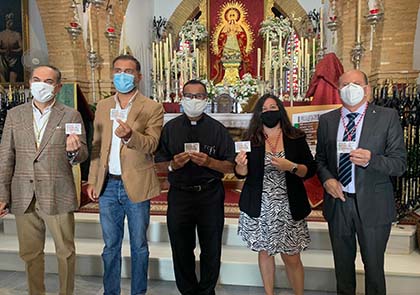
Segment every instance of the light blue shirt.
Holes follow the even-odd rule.
[[[355,119],[355,124],[357,124],[356,129],[356,135],[355,140],[357,148],[358,147],[364,119],[365,116],[361,117],[365,110],[366,104],[361,105],[354,113],[358,113],[358,115]],[[337,136],[337,141],[343,141],[344,132],[345,130],[344,126],[348,124],[349,119],[346,114],[353,113],[344,107],[342,107],[342,116],[340,119],[338,131]],[[352,193],[356,193],[355,188],[355,166],[356,165],[352,164],[352,175],[351,182],[346,186],[342,188],[344,192]],[[340,155],[337,150],[337,166],[338,164]],[[344,124],[343,126],[343,118],[344,117]]]

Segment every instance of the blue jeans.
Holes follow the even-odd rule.
[[[103,237],[105,244],[102,255],[104,270],[103,282],[104,286],[104,295],[120,295],[121,267],[121,250],[124,232],[124,222],[125,216],[127,216],[130,239],[131,265],[131,295],[145,294],[147,289],[148,264],[149,254],[147,235],[146,236],[150,218],[150,201],[135,203],[129,200],[121,180],[108,179],[104,192],[99,198],[100,214],[100,220]]]

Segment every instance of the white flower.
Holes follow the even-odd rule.
[[[263,36],[265,39],[267,32],[268,34],[269,41],[279,41],[281,34],[283,39],[293,32],[293,29],[288,18],[269,17],[261,23],[261,27],[259,31],[259,34]]]
[[[200,41],[204,40],[207,36],[208,34],[206,30],[205,26],[196,19],[197,20],[188,20],[181,29],[179,33],[180,37],[184,36],[185,40],[192,41],[195,39],[196,41]]]
[[[247,73],[243,75],[242,79],[238,81],[236,85],[234,87],[234,92],[237,98],[238,102],[242,103],[246,103],[250,97],[258,93],[257,80],[253,78],[251,74]]]

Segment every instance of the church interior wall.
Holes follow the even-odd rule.
[[[407,79],[417,78],[420,67],[420,24],[418,20],[420,15],[419,5],[420,0],[409,1],[401,0],[384,0],[385,8],[385,22],[379,25],[374,36],[374,46],[372,51],[366,50],[361,66],[374,80],[379,80],[392,73],[405,71]],[[47,54],[50,62],[54,63],[63,69],[64,76],[71,81],[78,81],[88,93],[90,70],[86,56],[88,51],[86,28],[81,42],[73,51],[70,39],[63,29],[69,16],[68,0],[58,0],[64,8],[57,9],[57,1],[45,0],[28,0],[30,31],[30,50],[39,50]],[[124,1],[127,8],[126,13],[126,36],[127,44],[133,55],[142,62],[144,78],[140,88],[146,95],[150,95],[150,79],[149,74],[151,66],[150,51],[150,44],[152,36],[151,24],[154,16],[161,16],[169,19],[183,0],[138,0],[136,1]],[[341,23],[338,33],[337,47],[333,47],[330,30],[325,28],[327,52],[334,51],[342,61],[345,69],[353,68],[350,58],[350,51],[354,45],[356,16],[356,1],[338,1],[338,13]],[[95,45],[99,45],[103,60],[101,81],[105,94],[111,90],[110,70],[111,53],[105,48],[108,44],[102,32],[95,39]],[[322,5],[320,0],[298,0],[305,11],[317,9]],[[365,48],[369,46],[370,27],[363,19],[362,32]],[[83,27],[87,27],[87,15],[82,13],[81,22]],[[98,16],[99,25],[103,26],[105,14]],[[119,48],[121,51],[123,40],[119,39]],[[51,11],[61,16],[52,16]],[[367,3],[363,2],[365,12]],[[119,23],[120,27],[122,22],[120,17]],[[405,76],[401,74],[397,79]],[[324,12],[328,9],[327,3]]]

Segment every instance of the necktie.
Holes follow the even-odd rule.
[[[339,159],[339,166],[338,170],[339,174],[339,180],[343,186],[347,186],[351,182],[352,178],[352,164],[350,160],[350,156],[349,153],[341,153]],[[356,136],[356,130],[353,130],[355,126],[355,120],[359,113],[347,113],[348,122],[346,128],[344,132],[343,141],[354,141]]]

